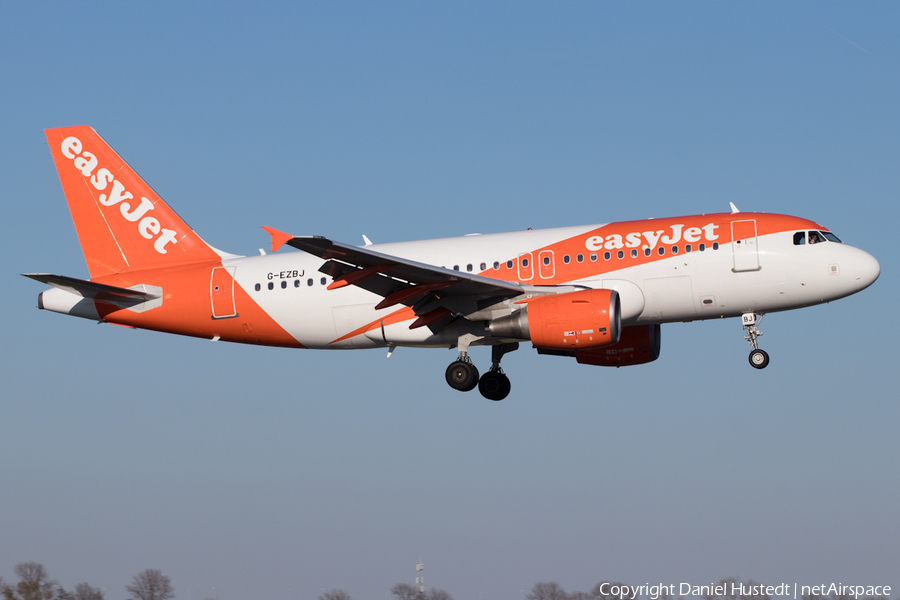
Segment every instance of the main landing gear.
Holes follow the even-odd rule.
[[[753,313],[746,313],[742,315],[742,323],[743,327],[746,332],[745,338],[753,348],[749,355],[749,361],[752,366],[757,369],[764,369],[769,363],[769,356],[765,351],[758,348],[757,338],[762,335],[757,325],[763,320],[764,315]]]
[[[445,376],[448,384],[456,390],[467,392],[472,390],[477,386],[480,392],[485,398],[496,401],[502,400],[509,395],[511,388],[511,383],[500,367],[500,362],[504,354],[518,349],[518,343],[501,344],[492,346],[492,365],[489,371],[479,378],[479,372],[468,356],[467,349],[469,345],[460,343],[460,357],[448,366]]]

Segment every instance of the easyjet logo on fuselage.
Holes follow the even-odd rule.
[[[74,165],[97,191],[104,191],[112,183],[112,188],[109,192],[100,194],[98,199],[101,204],[107,207],[112,207],[118,204],[122,216],[128,221],[136,224],[138,233],[147,240],[154,240],[153,247],[157,253],[167,254],[166,245],[170,243],[177,243],[175,230],[163,229],[158,219],[150,214],[156,206],[144,196],[134,209],[129,201],[133,199],[132,193],[126,191],[124,185],[116,179],[108,168],[96,168],[100,165],[95,155],[87,151],[83,151],[83,145],[80,139],[71,135],[62,141],[60,149],[64,156],[73,160]]]
[[[678,244],[682,239],[690,243],[696,243],[702,239],[711,242],[720,238],[714,231],[720,227],[712,222],[702,227],[693,226],[686,229],[684,224],[674,224],[669,227],[670,231],[662,230],[639,232],[631,232],[624,235],[616,233],[605,236],[596,235],[588,238],[585,242],[585,247],[591,251],[596,251],[604,248],[608,250],[627,248],[637,248],[642,246],[653,250],[659,242],[666,244]]]

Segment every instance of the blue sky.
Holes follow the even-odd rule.
[[[601,580],[700,584],[731,575],[768,582],[887,584],[900,591],[897,359],[897,247],[893,233],[900,196],[900,7],[887,3],[565,3],[383,3],[127,3],[46,2],[0,7],[1,177],[4,185],[2,394],[0,403],[0,575],[11,580],[15,563],[36,559],[68,588],[84,580],[121,599],[131,576],[148,567],[168,573],[180,598],[314,600],[324,588],[341,587],[357,599],[382,598],[393,583],[412,582],[420,555],[426,564],[426,585],[445,588],[458,600],[517,600],[537,581],[556,580],[568,590],[586,590]],[[766,317],[761,343],[773,359],[766,371],[751,370],[739,323],[733,320],[663,326],[662,358],[647,366],[605,371],[523,349],[503,359],[514,393],[501,404],[452,391],[442,379],[451,351],[319,352],[243,347],[107,326],[35,310],[41,286],[17,274],[36,271],[88,276],[42,129],[77,124],[92,125],[208,242],[230,252],[252,254],[270,242],[260,225],[361,244],[361,233],[380,242],[722,211],[729,207],[811,217],[880,259],[882,278],[863,293],[832,304]],[[475,361],[485,364],[488,350],[474,350]]]

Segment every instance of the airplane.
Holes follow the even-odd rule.
[[[868,253],[844,243],[827,228],[807,219],[785,215],[740,211],[731,203],[731,212],[381,244],[350,245],[319,236],[295,236],[264,226],[272,239],[272,253],[245,257],[217,250],[199,237],[90,126],[78,126],[45,130],[90,275],[89,280],[44,273],[22,274],[51,287],[38,295],[38,308],[106,323],[229,342],[307,349],[359,349],[409,347],[457,348],[459,357],[446,368],[445,381],[458,391],[478,390],[489,400],[501,400],[509,395],[512,383],[500,367],[502,357],[528,341],[541,354],[569,357],[584,365],[619,367],[649,363],[660,357],[661,324],[738,317],[750,348],[749,363],[758,370],[767,367],[770,356],[757,344],[763,315],[829,302],[862,291],[880,277],[880,263]],[[467,353],[471,346],[491,346],[491,368],[481,376]],[[301,251],[276,252],[285,245]]]

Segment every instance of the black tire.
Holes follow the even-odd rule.
[[[508,378],[505,374],[494,371],[490,371],[482,376],[478,385],[480,393],[489,400],[498,401],[502,400],[508,396],[511,390],[511,384]]]
[[[474,365],[468,362],[462,361],[455,361],[449,365],[446,371],[445,376],[447,383],[453,388],[459,391],[470,391],[478,385],[479,377],[478,371]]]
[[[766,367],[769,363],[769,358],[768,354],[764,351],[760,349],[756,349],[751,352],[749,356],[749,361],[752,366],[757,369],[762,369]]]

